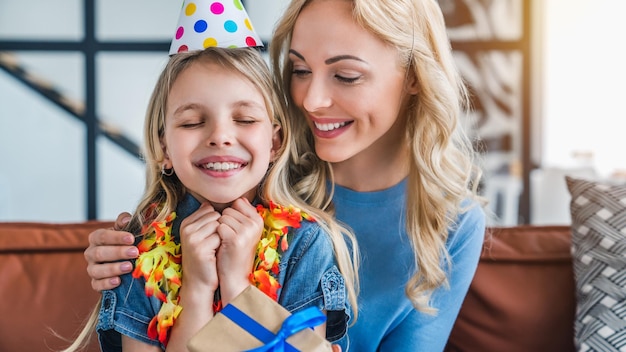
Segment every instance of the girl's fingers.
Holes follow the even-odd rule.
[[[255,207],[245,198],[240,198],[234,201],[231,207],[229,207],[248,217],[251,217],[255,215],[259,215]]]
[[[235,201],[231,207],[224,209],[219,220],[220,223],[229,227],[236,233],[241,233],[245,232],[250,233],[255,237],[258,231],[259,236],[263,225],[263,220],[254,207],[244,197]]]
[[[180,230],[181,242],[188,241],[196,242],[201,240],[212,234],[216,231],[219,224],[218,221],[220,214],[214,210],[212,206],[203,204],[199,209],[182,221]],[[195,237],[192,241],[191,237]]]

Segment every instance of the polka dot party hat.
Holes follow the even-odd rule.
[[[262,41],[254,30],[247,13],[240,0],[184,0],[175,34],[171,44],[169,55],[192,50],[201,50],[213,46],[229,48],[263,46]]]

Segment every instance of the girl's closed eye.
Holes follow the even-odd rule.
[[[181,128],[190,129],[199,127],[203,125],[205,121],[205,115],[201,108],[196,104],[186,104],[177,108],[174,112],[172,116],[172,126]]]
[[[246,125],[250,125],[255,123],[259,121],[258,120],[252,117],[234,117],[233,120],[238,124]]]
[[[264,106],[260,104],[251,102],[246,102],[241,104],[237,108],[232,111],[232,120],[236,123],[242,125],[250,125],[270,119],[269,118],[266,111]]]
[[[185,121],[180,123],[179,126],[182,128],[190,129],[199,127],[203,125],[204,123],[205,122],[201,120],[197,120],[195,121]]]

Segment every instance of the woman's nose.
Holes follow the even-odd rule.
[[[303,107],[309,112],[313,112],[330,106],[332,101],[332,97],[330,88],[324,80],[320,77],[312,77],[308,85],[304,87]]]

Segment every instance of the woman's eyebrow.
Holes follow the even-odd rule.
[[[290,48],[289,53],[295,56],[304,61],[306,61],[303,56],[303,55],[296,51],[296,50],[291,49]]]
[[[358,57],[351,55],[338,55],[325,60],[325,64],[329,65],[337,62],[343,60],[357,60],[355,61],[366,62]],[[291,54],[306,62],[306,61],[303,55],[296,51],[297,50],[290,49],[289,52]]]
[[[364,60],[352,55],[338,55],[325,60],[325,63],[329,65],[330,64],[336,63],[336,62],[344,60],[354,60],[362,62],[364,62]]]

